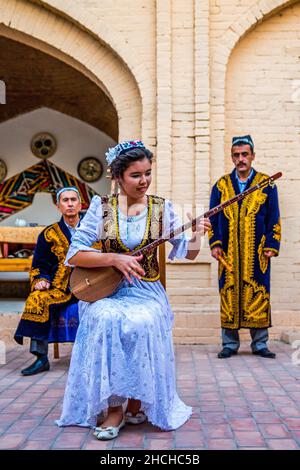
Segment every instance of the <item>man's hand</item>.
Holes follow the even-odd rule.
[[[44,280],[37,282],[34,287],[34,290],[40,290],[38,291],[46,290],[50,288],[50,283],[47,281]]]
[[[219,246],[214,247],[211,251],[211,256],[215,258],[217,261],[221,255],[222,256],[223,251],[221,247]]]
[[[268,258],[270,258],[274,256],[275,256],[275,252],[271,250],[266,250],[265,252],[264,250],[264,255]]]

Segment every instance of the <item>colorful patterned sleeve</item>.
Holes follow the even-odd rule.
[[[274,251],[276,257],[278,256],[280,247],[281,235],[281,224],[279,206],[278,197],[278,193],[276,185],[272,186],[274,187],[269,187],[268,196],[268,203],[266,221],[266,240],[264,248],[264,252],[269,250]]]
[[[217,246],[223,247],[222,246],[222,238],[220,229],[220,225],[219,221],[220,213],[210,217],[210,223],[211,221],[212,228],[208,233],[209,242],[210,248],[211,249]],[[210,209],[220,204],[221,200],[221,195],[217,187],[217,184],[215,184],[212,189],[210,200]]]

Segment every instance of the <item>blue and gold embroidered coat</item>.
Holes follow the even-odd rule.
[[[69,279],[71,268],[67,267],[64,263],[69,247],[71,239],[71,234],[62,217],[59,222],[46,227],[39,236],[35,250],[30,275],[31,292],[27,298],[22,316],[15,335],[15,340],[20,344],[22,344],[24,336],[54,342],[74,341],[78,325],[78,317],[77,300],[71,293],[69,287]],[[34,289],[35,284],[43,279],[51,284],[48,290],[39,291]]]
[[[281,227],[277,189],[275,185],[255,191],[242,200],[231,205],[211,219],[212,229],[209,234],[210,249],[218,246],[222,247],[224,260],[234,269],[232,273],[219,262],[219,280],[221,320],[222,327],[231,329],[248,328],[266,328],[271,326],[270,289],[270,260],[264,256],[264,250],[272,250],[277,257],[279,253],[281,234]],[[234,171],[230,174],[221,177],[213,187],[211,195],[210,208],[226,201],[240,192]],[[245,190],[263,180],[267,175],[254,170]]]

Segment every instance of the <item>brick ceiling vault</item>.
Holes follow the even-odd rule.
[[[0,123],[17,116],[42,107],[48,107],[85,122],[102,131],[117,141],[118,137],[118,119],[116,110],[107,95],[94,83],[85,76],[67,64],[39,50],[13,40],[0,36],[0,68],[1,74],[0,78],[6,82],[6,105],[0,107]]]

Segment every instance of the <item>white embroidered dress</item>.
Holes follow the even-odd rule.
[[[160,281],[150,282],[133,278],[133,286],[125,280],[117,291],[111,296],[92,303],[79,301],[80,322],[73,348],[61,418],[56,422],[60,426],[73,425],[95,427],[98,415],[107,408],[109,396],[134,398],[142,401],[141,408],[148,417],[148,421],[166,431],[178,428],[190,417],[192,409],[181,401],[176,393],[174,355],[172,340],[172,329],[173,315],[164,289]],[[67,257],[67,261],[79,251],[94,251],[91,245],[98,240],[102,230],[102,206],[100,196],[95,196],[72,241]],[[123,243],[132,250],[141,243],[146,227],[147,209],[137,217],[127,217],[118,212],[119,231]],[[173,247],[168,258],[184,258],[187,252],[187,238],[182,234],[171,241]],[[171,229],[181,225],[170,201],[165,201],[164,224]]]

